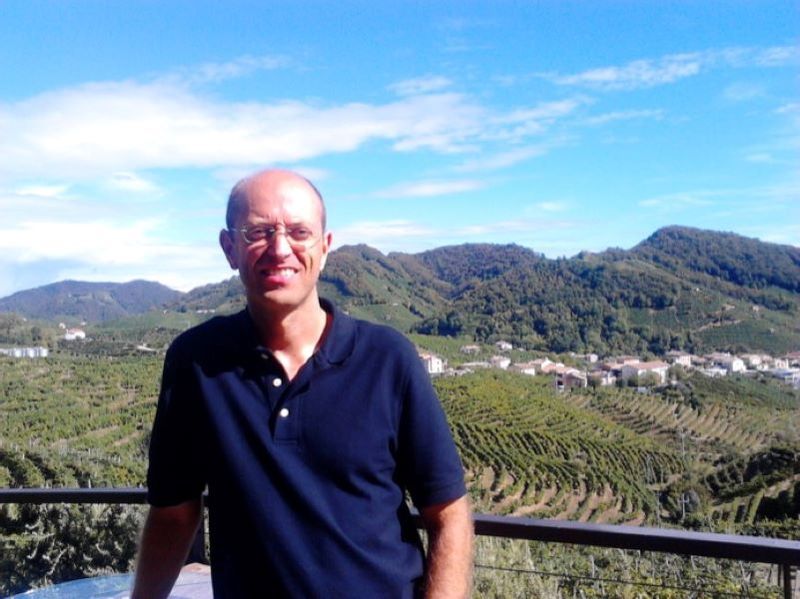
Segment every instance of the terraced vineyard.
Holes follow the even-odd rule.
[[[648,394],[615,388],[556,393],[549,377],[530,377],[494,369],[458,377],[437,378],[435,383],[466,467],[470,492],[478,512],[630,524],[664,524],[797,537],[800,532],[800,411],[797,393],[770,382],[692,378]],[[89,357],[57,353],[44,360],[16,360],[0,357],[0,486],[115,486],[144,484],[146,450],[160,376],[160,356]],[[0,506],[0,582],[0,595],[30,585],[131,566],[140,511],[127,508],[32,506]]]
[[[472,494],[479,511],[615,523],[687,522],[717,530],[733,530],[771,518],[796,520],[800,510],[800,444],[798,440],[800,417],[797,394],[786,388],[743,380],[716,384],[701,376],[679,386],[687,396],[671,387],[645,395],[632,389],[589,389],[562,394],[553,390],[549,379],[494,371],[435,381],[448,415],[467,470]]]
[[[0,361],[0,423],[0,486],[114,486],[143,484],[144,478],[146,449],[160,377],[161,359],[153,356],[93,358],[61,355],[41,360],[14,360],[6,358]]]

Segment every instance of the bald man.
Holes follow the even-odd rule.
[[[264,170],[238,182],[229,196],[225,228],[218,238],[230,267],[238,271],[246,292],[247,308],[238,314],[214,318],[178,336],[167,353],[150,450],[148,497],[150,511],[142,534],[133,599],[168,597],[202,516],[201,493],[208,487],[212,581],[216,598],[279,597],[465,597],[470,593],[472,526],[460,462],[441,407],[413,346],[395,330],[349,317],[317,294],[317,283],[331,247],[323,199],[311,182],[290,171]],[[406,501],[406,493],[420,511],[429,536],[427,560]]]

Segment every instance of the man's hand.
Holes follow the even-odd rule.
[[[130,599],[162,599],[168,596],[185,561],[202,517],[202,506],[199,498],[175,506],[165,507],[151,507],[142,534],[137,562],[134,587]]]
[[[428,558],[425,599],[464,599],[470,595],[472,576],[474,527],[468,500],[465,496],[452,502],[428,507],[420,510],[421,515],[428,533]]]

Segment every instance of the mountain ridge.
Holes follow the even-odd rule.
[[[466,244],[442,247],[413,254],[394,252],[386,254],[366,245],[343,246],[332,252],[319,282],[320,293],[355,316],[389,324],[405,332],[463,336],[485,342],[506,339],[526,348],[551,351],[634,351],[661,354],[669,350],[742,349],[781,351],[800,347],[800,248],[765,242],[735,234],[677,226],[661,228],[631,249],[610,248],[598,253],[583,252],[571,258],[549,259],[533,250],[514,244]],[[171,290],[173,299],[153,298],[149,307],[133,301],[131,310],[162,308],[186,312],[233,311],[245,305],[240,281],[235,277],[182,293]],[[94,313],[114,317],[107,305],[113,302],[122,311],[125,303],[108,290],[91,297],[101,306]],[[16,302],[27,310],[38,302]],[[0,300],[0,312],[5,309],[6,300]],[[24,298],[26,291],[11,297]]]

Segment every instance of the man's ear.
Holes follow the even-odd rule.
[[[222,249],[231,268],[235,270],[238,269],[238,266],[234,252],[234,242],[229,231],[226,229],[221,229],[219,236],[219,242]]]
[[[323,234],[322,242],[322,252],[320,264],[320,272],[324,269],[327,259],[332,243],[332,232],[327,232]]]

